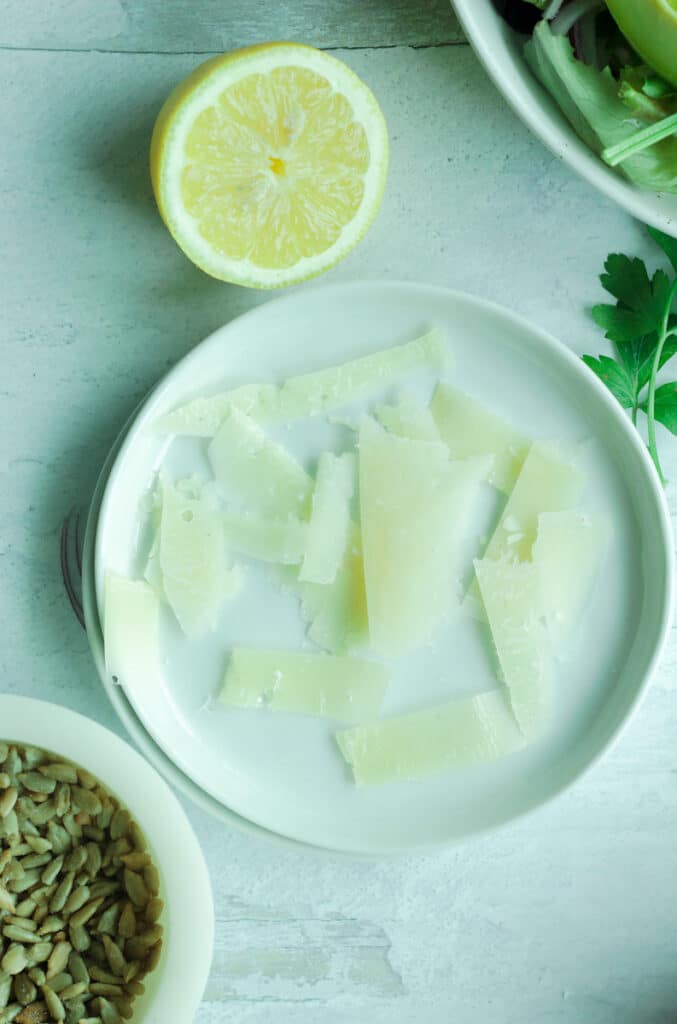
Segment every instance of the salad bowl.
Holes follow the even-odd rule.
[[[583,138],[579,135],[561,109],[562,96],[551,95],[536,77],[526,59],[524,50],[528,37],[512,29],[498,11],[493,0],[453,0],[453,5],[468,39],[485,69],[514,111],[551,151],[605,195],[617,203],[635,218],[672,236],[677,236],[677,194],[641,188],[626,178],[617,167],[608,166]],[[672,178],[677,181],[677,162]]]

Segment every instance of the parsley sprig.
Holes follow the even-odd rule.
[[[592,308],[592,317],[612,343],[615,357],[584,355],[583,360],[607,386],[624,408],[630,410],[633,423],[637,425],[639,410],[647,415],[648,448],[661,480],[665,482],[658,454],[655,427],[657,421],[677,435],[677,381],[657,386],[658,371],[677,353],[677,315],[672,312],[677,296],[677,240],[649,227],[649,233],[666,254],[675,273],[671,276],[659,268],[651,278],[642,259],[611,253],[605,262],[605,272],[600,278],[602,285],[617,301],[598,305]]]

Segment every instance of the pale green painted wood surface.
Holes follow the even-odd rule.
[[[637,225],[553,158],[509,112],[466,46],[410,47],[458,37],[444,3],[351,3],[142,2],[111,5],[110,0],[5,0],[0,7],[1,44],[24,52],[0,52],[0,570],[0,689],[59,701],[121,731],[97,682],[86,642],[62,594],[57,537],[66,510],[86,501],[107,449],[136,402],[164,371],[212,329],[267,297],[222,285],[196,271],[178,252],[156,215],[149,188],[146,155],[153,118],[171,86],[194,66],[196,57],[165,51],[211,49],[278,35],[286,23],[305,41],[364,48],[339,52],[372,86],[384,106],[392,137],[392,165],[384,206],[369,236],[327,280],[390,277],[452,285],[504,303],[561,337],[578,352],[604,350],[584,309],[602,296],[595,280],[607,251],[651,252]],[[616,749],[575,789],[547,810],[492,838],[427,859],[372,863],[292,853],[224,828],[189,807],[213,877],[218,921],[215,962],[197,1024],[669,1024],[677,1019],[675,872],[677,841],[677,651],[674,642],[640,713]],[[140,50],[144,53],[28,52],[24,48]],[[226,34],[216,38],[213,18],[222,10]],[[350,7],[357,12],[354,26],[338,15]],[[674,446],[665,467],[677,477]]]

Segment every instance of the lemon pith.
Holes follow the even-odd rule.
[[[388,141],[384,118],[373,95],[360,79],[340,61],[310,47],[293,44],[268,44],[214,58],[195,70],[168,98],[156,122],[151,147],[151,177],[160,212],[177,243],[198,266],[218,278],[256,287],[276,287],[297,282],[327,270],[349,252],[370,226],[382,199],[388,160]]]

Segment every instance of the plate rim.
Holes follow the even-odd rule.
[[[622,718],[595,752],[562,783],[544,798],[503,820],[453,836],[409,845],[371,843],[363,848],[353,845],[340,846],[284,833],[257,821],[203,790],[199,783],[172,762],[174,767],[205,795],[227,810],[239,824],[298,847],[366,857],[424,853],[469,841],[506,827],[536,812],[564,793],[597,764],[614,746],[637,711],[648,689],[668,640],[674,612],[675,594],[675,553],[672,541],[672,528],[667,498],[653,463],[640,436],[617,401],[595,374],[588,370],[575,352],[544,329],[498,303],[464,291],[420,282],[369,278],[356,281],[344,281],[309,286],[278,296],[247,311],[218,328],[195,346],[161,378],[131,416],[116,453],[111,452],[109,474],[103,483],[98,518],[92,525],[94,535],[92,555],[92,616],[102,621],[99,601],[101,565],[100,548],[108,507],[127,453],[142,429],[151,408],[176,377],[183,376],[193,360],[202,359],[205,349],[218,346],[244,320],[255,318],[271,303],[276,307],[305,301],[302,297],[320,292],[365,291],[375,288],[390,290],[401,295],[403,291],[423,292],[472,307],[475,311],[492,313],[527,334],[585,377],[596,397],[608,410],[618,429],[637,454],[651,493],[651,502],[660,524],[660,547],[665,557],[665,579],[660,598],[660,622],[656,616],[656,640],[646,662],[646,667]],[[133,716],[152,745],[157,747],[171,761],[171,756],[153,739],[134,709]],[[101,666],[95,654],[98,672],[108,693]]]

